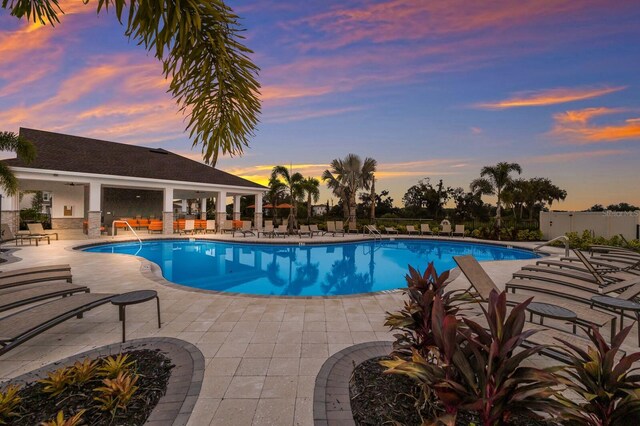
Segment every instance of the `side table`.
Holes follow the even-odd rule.
[[[140,290],[138,291],[134,291],[121,294],[111,299],[111,303],[119,307],[119,319],[122,323],[122,342],[125,343],[126,323],[126,306],[142,303],[151,300],[155,298],[157,302],[157,308],[158,328],[161,328],[160,307],[159,298],[156,291],[152,290]]]

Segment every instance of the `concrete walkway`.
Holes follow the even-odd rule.
[[[383,323],[386,311],[397,311],[402,305],[402,293],[398,292],[343,298],[292,298],[236,296],[188,291],[176,286],[163,285],[161,279],[151,277],[138,258],[124,255],[108,255],[75,251],[70,248],[89,240],[60,240],[47,245],[19,247],[13,254],[20,262],[0,264],[2,270],[31,266],[61,263],[71,263],[75,283],[89,286],[92,292],[110,292],[119,293],[141,289],[157,290],[161,300],[163,328],[157,329],[155,304],[151,302],[127,307],[127,339],[155,336],[170,336],[191,342],[201,350],[207,359],[203,387],[189,424],[194,425],[313,425],[313,391],[315,378],[321,366],[329,356],[353,344],[370,341],[393,340]],[[84,318],[70,320],[33,339],[0,358],[0,379],[7,379],[76,353],[99,346],[121,341],[121,330],[116,307],[108,304],[86,313]],[[532,261],[503,261],[484,264],[497,283],[503,283],[522,265]],[[467,288],[463,276],[453,282],[452,287]],[[251,241],[251,238],[210,236],[209,238]],[[289,237],[286,241],[299,242],[299,237]],[[335,241],[342,238],[328,237],[324,240]],[[103,237],[101,241],[110,241],[112,237]],[[2,247],[15,247],[10,243]]]

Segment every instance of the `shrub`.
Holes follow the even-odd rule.
[[[566,412],[563,417],[568,425],[610,426],[628,424],[640,425],[640,376],[634,373],[639,368],[632,368],[633,364],[640,360],[640,352],[624,356],[616,363],[615,358],[620,351],[620,347],[632,328],[628,326],[613,337],[611,347],[606,343],[596,327],[592,326],[587,333],[593,345],[585,351],[568,342],[559,339],[567,348],[570,364],[564,371],[563,382],[567,387],[581,397],[582,402],[578,403],[562,396],[562,401],[574,410]]]
[[[416,380],[422,388],[432,389],[446,412],[436,421],[453,426],[459,410],[467,410],[476,412],[485,426],[504,423],[513,415],[540,418],[536,411],[558,414],[567,409],[556,398],[558,381],[552,370],[521,366],[522,361],[545,348],[541,345],[522,350],[521,345],[535,330],[523,331],[525,320],[525,310],[530,300],[518,305],[507,315],[506,293],[491,292],[487,311],[483,308],[484,315],[488,323],[488,331],[477,323],[466,318],[461,321],[445,311],[443,300],[438,296],[434,297],[432,316],[434,344],[430,348],[430,359],[421,355],[418,350],[413,351],[411,361],[396,357],[392,360],[381,363],[389,369],[384,373],[403,374]]]
[[[18,394],[20,387],[15,385],[10,385],[2,392],[0,392],[0,424],[7,424],[7,421],[12,417],[19,416],[15,411],[19,404],[21,400],[21,398]]]
[[[445,292],[449,270],[439,275],[431,261],[423,274],[408,265],[409,272],[405,277],[407,284],[407,288],[404,293],[409,296],[401,311],[394,313],[387,313],[385,325],[392,330],[398,330],[403,333],[393,335],[396,339],[393,346],[395,354],[407,356],[411,355],[413,349],[418,350],[424,357],[428,352],[428,347],[433,344],[432,313],[434,300],[437,295],[442,301],[446,314],[456,315],[464,303],[468,303],[471,299],[466,291],[455,291]]]
[[[114,358],[110,356],[104,359],[102,365],[98,370],[98,374],[103,377],[109,378],[109,379],[117,377],[120,373],[124,372],[128,372],[135,362],[133,361],[128,362],[129,356],[128,354],[119,354]]]
[[[134,394],[138,388],[135,384],[138,380],[139,376],[134,374],[134,375],[124,371],[120,371],[118,375],[115,379],[111,379],[107,378],[103,380],[103,386],[94,389],[99,395],[93,398],[101,404],[100,409],[104,411],[109,411],[113,414],[117,409],[126,410],[132,399]]]
[[[75,426],[81,424],[82,416],[86,410],[82,409],[77,413],[73,416],[67,419],[65,419],[63,411],[59,411],[56,417],[56,419],[40,423],[40,426]]]
[[[71,367],[65,367],[51,372],[47,373],[48,378],[39,380],[38,382],[44,385],[43,392],[50,394],[50,397],[54,397],[62,393],[69,387],[75,383],[75,379]]]

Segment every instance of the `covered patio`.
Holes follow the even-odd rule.
[[[20,191],[46,191],[51,194],[51,220],[53,229],[82,229],[84,224],[89,238],[100,237],[101,227],[109,227],[113,221],[123,217],[144,217],[162,220],[162,234],[172,234],[174,217],[187,212],[187,200],[199,200],[200,219],[206,219],[207,200],[215,200],[215,219],[218,227],[222,227],[227,218],[227,198],[233,198],[233,220],[240,219],[240,200],[242,196],[253,196],[256,207],[253,217],[255,228],[262,228],[262,197],[266,187],[162,149],[151,148],[30,129],[20,128],[20,135],[28,139],[35,145],[38,155],[35,161],[30,164],[24,164],[18,159],[4,160],[18,178]],[[19,229],[20,219],[19,195],[2,194],[2,223],[7,223],[14,232]],[[174,210],[174,204],[177,200],[182,209]]]

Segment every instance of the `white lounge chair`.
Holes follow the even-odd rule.
[[[398,234],[398,230],[393,227],[390,227],[384,226],[384,230],[386,234]]]
[[[460,224],[462,225],[455,225],[455,229],[452,233],[452,236],[454,236],[458,235],[462,237],[466,236],[465,235],[465,228],[464,224]]]
[[[429,224],[421,223],[420,226],[420,235],[433,235],[433,233],[430,228]]]
[[[191,219],[186,219],[185,222],[184,229],[179,230],[179,234],[185,233],[194,234],[195,230],[195,220]]]
[[[411,235],[412,234],[417,234],[420,232],[412,225],[408,225],[407,224],[406,229],[407,234]]]
[[[450,222],[447,220],[443,220],[440,225],[440,230],[438,231],[438,235],[442,235],[443,234],[451,236],[452,231]]]
[[[214,220],[206,220],[206,224],[205,233],[209,233],[210,232],[215,233],[216,231],[216,221]]]
[[[308,225],[300,225],[298,232],[299,237],[302,238],[303,235],[306,235],[312,238],[313,234]]]

